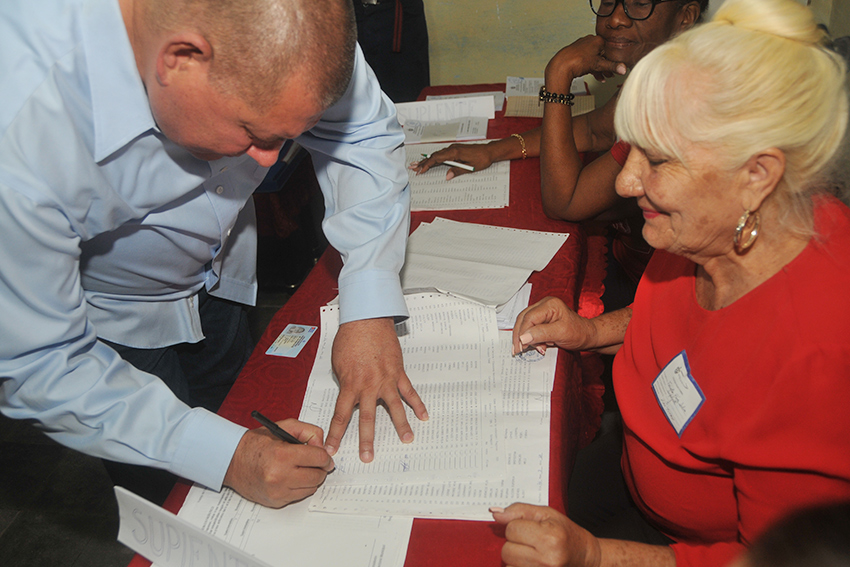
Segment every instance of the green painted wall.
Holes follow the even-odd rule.
[[[562,47],[580,37],[594,32],[594,16],[586,0],[424,0],[429,32],[432,84],[451,84],[504,82],[506,76],[542,77],[547,62]]]
[[[549,60],[560,48],[585,35],[594,33],[595,18],[586,0],[424,0],[430,43],[431,81],[434,85],[504,82],[506,76],[542,77],[545,67]],[[797,0],[803,3],[810,3],[817,18],[828,25],[834,36],[850,35],[850,0]],[[597,94],[597,104],[604,102],[614,90],[616,81],[609,80],[602,86],[588,77],[592,93]],[[710,0],[709,16],[723,2]]]

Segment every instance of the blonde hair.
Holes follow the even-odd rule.
[[[816,24],[809,10],[791,0],[726,0],[710,22],[688,31],[650,52],[635,68],[624,86],[616,109],[615,126],[619,136],[626,141],[685,163],[682,150],[687,143],[711,148],[729,170],[742,166],[756,152],[773,146],[785,152],[786,173],[773,195],[790,228],[804,234],[811,231],[813,194],[828,189],[825,179],[847,128],[848,108],[844,59],[826,48],[827,36]]]
[[[269,107],[287,80],[296,73],[313,82],[310,86],[318,99],[326,108],[338,100],[346,90],[353,69],[356,32],[353,9],[350,0],[149,0],[146,4],[144,19],[149,28],[159,33],[191,30],[201,34],[213,47],[213,60],[210,70],[210,82],[223,93],[235,95],[262,110]]]

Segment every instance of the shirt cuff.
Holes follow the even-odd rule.
[[[219,416],[201,408],[192,409],[193,415],[186,428],[181,448],[174,462],[173,473],[198,483],[213,490],[220,491],[224,478],[237,447],[247,428],[235,424]]]
[[[372,270],[340,277],[339,285],[340,324],[358,320],[386,317],[393,317],[397,323],[404,320],[409,316],[404,299],[398,274],[387,271]]]

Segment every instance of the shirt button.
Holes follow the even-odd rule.
[[[227,232],[227,236],[229,237],[231,235],[232,229],[228,229]]]
[[[228,168],[228,166],[223,166],[222,168],[221,166],[220,173],[221,173],[225,172]]]
[[[219,195],[223,194],[224,190],[223,186],[217,186],[215,192]]]

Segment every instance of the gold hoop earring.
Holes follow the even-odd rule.
[[[751,247],[759,235],[760,219],[760,215],[758,211],[753,212],[746,210],[744,214],[740,217],[735,231],[734,244],[737,253],[741,254]],[[742,236],[746,231],[750,233],[748,237],[742,244]]]

